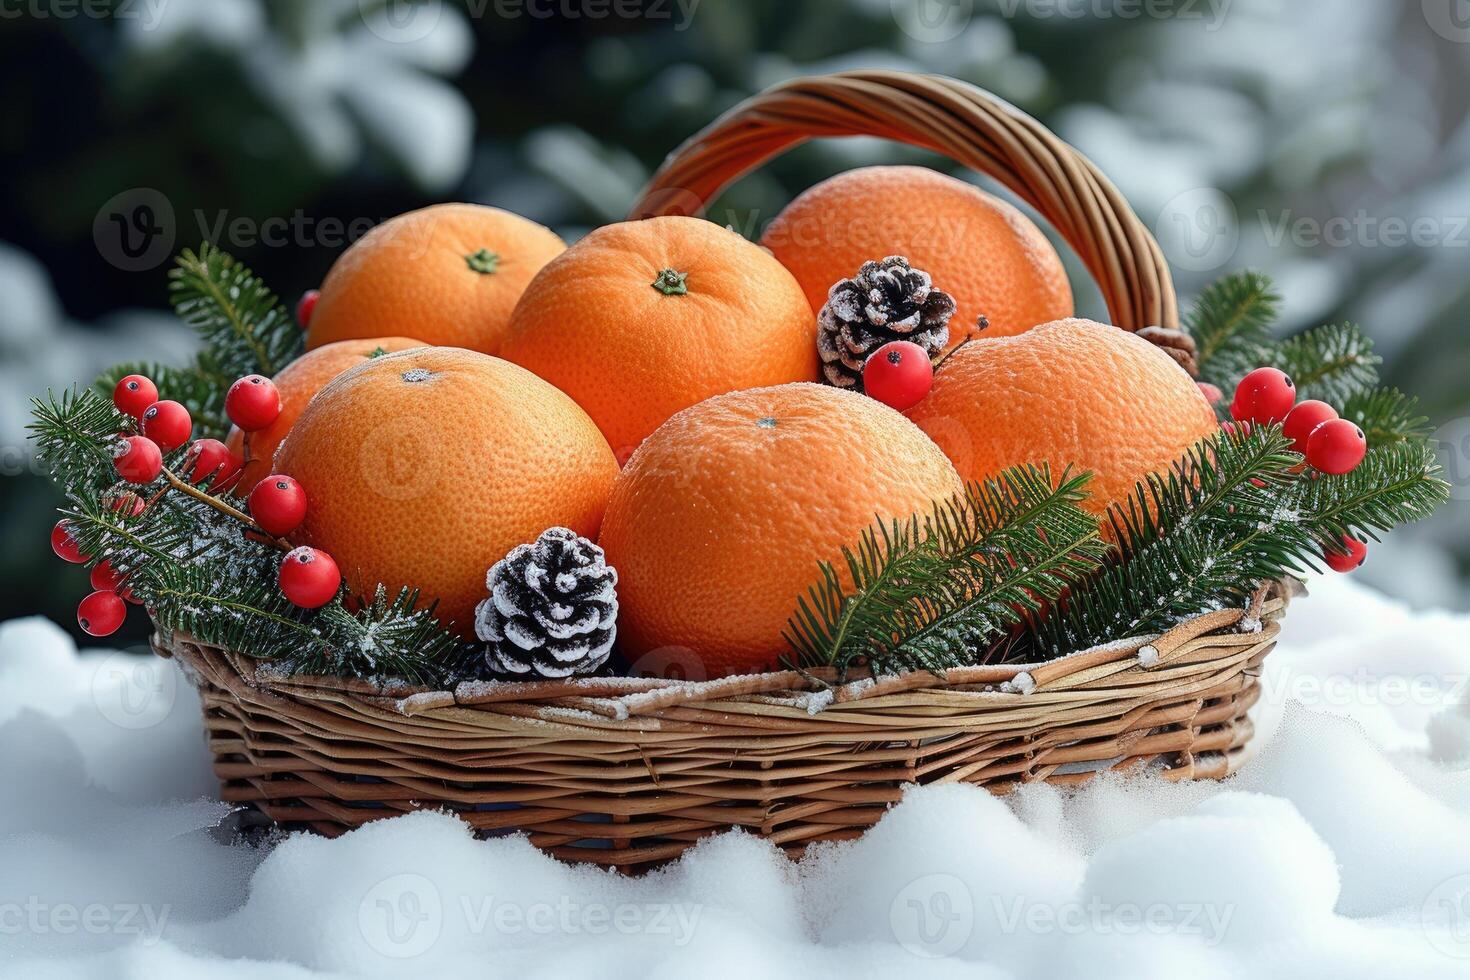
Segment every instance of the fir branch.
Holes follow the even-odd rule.
[[[964,494],[937,506],[921,523],[918,517],[868,528],[855,547],[843,549],[849,587],[832,563],[819,564],[820,579],[798,603],[785,635],[800,664],[846,667],[863,658],[876,673],[915,669],[937,670],[973,661],[987,641],[1058,595],[1094,567],[1102,552],[1096,520],[1076,506],[1085,496],[1086,476],[1065,477],[1054,488],[1049,470],[1024,467],[1006,471],[994,480],[969,486]]]
[[[371,602],[363,603],[357,612],[351,612],[338,601],[323,608],[316,622],[323,640],[296,653],[289,662],[294,673],[338,676],[395,678],[414,683],[436,683],[446,687],[456,679],[451,668],[455,666],[456,641],[440,627],[433,607],[419,608],[420,593],[405,588],[390,600],[386,589],[379,585]]]
[[[1260,355],[1270,344],[1270,328],[1277,318],[1280,300],[1269,277],[1255,272],[1245,271],[1221,278],[1203,291],[1185,320],[1185,326],[1197,343],[1197,358],[1202,378],[1215,384],[1228,392],[1243,374],[1264,362]]]
[[[1299,513],[1301,521],[1311,528],[1319,542],[1334,543],[1345,534],[1374,536],[1402,524],[1423,519],[1450,498],[1450,486],[1442,478],[1440,464],[1433,449],[1421,441],[1401,441],[1373,447],[1356,469],[1344,475],[1320,475],[1299,480],[1289,505]]]
[[[1364,432],[1370,446],[1378,446],[1394,442],[1421,441],[1428,438],[1430,431],[1428,419],[1419,413],[1417,399],[1392,388],[1385,387],[1355,393],[1342,405],[1341,416],[1357,424]]]
[[[1294,481],[1292,470],[1301,460],[1277,426],[1217,432],[1191,448],[1167,472],[1139,482],[1126,504],[1114,504],[1108,515],[1119,550],[1100,572],[1070,592],[1062,606],[1037,628],[1034,640],[1048,655],[1056,656],[1118,638],[1161,631],[1181,619],[1241,598],[1263,580],[1275,577],[1314,547],[1314,538],[1278,501]]]
[[[94,391],[73,389],[57,395],[49,390],[43,398],[32,398],[32,420],[27,426],[41,462],[48,466],[59,487],[70,497],[96,497],[116,480],[111,447],[116,437],[131,421]]]
[[[1378,383],[1378,367],[1382,359],[1374,353],[1372,341],[1353,323],[1322,326],[1294,336],[1271,348],[1266,359],[1261,362],[1282,370],[1292,378],[1296,386],[1299,399],[1319,399],[1333,405],[1341,405],[1350,398],[1371,391]]]
[[[205,242],[196,253],[185,249],[170,272],[170,297],[177,315],[198,332],[205,344],[209,366],[231,380],[249,374],[275,375],[301,352],[303,339],[291,316],[265,284],[226,252]]]

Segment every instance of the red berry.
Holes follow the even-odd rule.
[[[320,295],[318,290],[312,289],[304,292],[298,302],[295,312],[298,323],[304,329],[308,327]]]
[[[1223,400],[1223,394],[1217,386],[1207,382],[1197,382],[1199,389],[1210,405],[1215,405],[1219,403]]]
[[[122,598],[113,591],[95,591],[82,600],[78,608],[78,623],[83,630],[91,636],[104,637],[116,632],[126,618],[126,606]]]
[[[1319,400],[1307,400],[1296,405],[1288,414],[1283,424],[1283,434],[1293,440],[1295,450],[1306,456],[1309,437],[1314,430],[1324,422],[1339,418],[1338,412],[1331,406]]]
[[[146,410],[158,400],[158,392],[154,383],[146,377],[139,375],[128,375],[119,380],[114,389],[113,400],[118,410],[136,419],[140,418]]]
[[[142,514],[146,507],[145,501],[137,494],[130,491],[105,497],[103,502],[110,510],[127,518],[134,518]]]
[[[54,526],[51,533],[51,544],[53,552],[64,561],[74,564],[82,564],[90,560],[90,556],[84,555],[70,534],[71,522],[67,520],[60,520]]]
[[[1268,424],[1282,421],[1291,410],[1295,402],[1296,394],[1294,383],[1286,374],[1275,368],[1263,367],[1252,371],[1245,376],[1237,387],[1231,409],[1231,416],[1238,420],[1248,420]]]
[[[284,536],[299,527],[307,514],[307,495],[298,482],[289,476],[274,474],[263,478],[251,492],[248,499],[250,514],[263,530],[276,537]]]
[[[92,567],[90,574],[90,582],[93,589],[99,591],[116,591],[121,581],[121,576],[112,566],[108,559],[104,559]]]
[[[163,400],[157,402],[144,411],[141,420],[143,434],[154,441],[163,451],[169,452],[179,448],[187,442],[192,431],[192,420],[187,408],[178,402],[170,400]]]
[[[146,437],[134,435],[120,438],[114,453],[115,468],[121,477],[128,482],[136,484],[147,484],[156,479],[162,471],[162,454],[156,443]]]
[[[93,589],[99,591],[113,591],[128,602],[139,602],[124,584],[124,576],[115,570],[108,559],[104,559],[92,568],[90,575],[90,582]]]
[[[909,341],[892,341],[878,348],[863,364],[863,388],[867,395],[899,411],[904,411],[921,401],[932,388],[934,374],[932,362],[924,349]]]
[[[1251,423],[1248,421],[1230,421],[1226,420],[1219,423],[1221,429],[1230,434],[1244,436],[1249,434],[1251,430]]]
[[[224,443],[215,439],[203,439],[194,441],[185,457],[184,468],[186,478],[193,484],[197,485],[209,480],[210,490],[221,491],[231,489],[238,481],[243,463],[242,459],[230,451]]]
[[[271,380],[260,375],[250,375],[237,380],[228,390],[225,401],[226,412],[231,421],[243,431],[248,432],[258,431],[272,424],[280,414],[281,404],[278,390]]]
[[[1338,418],[1323,422],[1313,430],[1309,438],[1306,456],[1308,463],[1321,472],[1334,475],[1346,474],[1356,468],[1366,455],[1367,447],[1366,437],[1360,427],[1350,421]]]
[[[329,554],[320,550],[304,546],[295,549],[286,555],[281,564],[279,574],[279,586],[288,600],[301,608],[316,609],[334,599],[341,585],[341,575],[336,563]]]
[[[1327,565],[1335,571],[1342,573],[1350,572],[1361,566],[1366,559],[1367,549],[1366,543],[1350,536],[1344,536],[1341,540],[1342,547],[1345,551],[1330,549],[1325,550],[1324,559]]]

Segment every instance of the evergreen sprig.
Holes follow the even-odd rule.
[[[1126,507],[1115,505],[1110,515],[1120,549],[1098,575],[1070,593],[1061,609],[1042,624],[1035,637],[1044,652],[1053,656],[1123,637],[1164,631],[1186,617],[1243,601],[1258,583],[1319,567],[1320,557],[1346,534],[1369,535],[1427,516],[1449,496],[1433,452],[1423,443],[1400,442],[1373,449],[1356,469],[1343,476],[1292,473],[1303,458],[1293,451],[1278,426],[1257,426],[1248,434],[1222,432],[1191,449],[1166,477],[1153,477],[1138,486]]]
[[[1443,479],[1439,461],[1432,447],[1421,441],[1402,441],[1371,447],[1363,461],[1349,474],[1323,475],[1299,480],[1284,504],[1314,531],[1318,540],[1333,543],[1346,534],[1376,536],[1399,525],[1424,519],[1450,498],[1450,486]]]
[[[1294,380],[1299,399],[1318,399],[1337,406],[1354,396],[1372,391],[1378,384],[1378,367],[1383,359],[1374,353],[1372,341],[1353,323],[1325,325],[1296,335],[1268,348],[1261,363],[1280,369]]]
[[[128,421],[111,402],[101,398],[93,391],[71,389],[59,394],[48,391],[45,396],[32,399],[32,421],[26,425],[36,449],[38,461],[47,467],[59,489],[68,497],[89,496],[94,498],[117,479],[113,468],[112,442]]]
[[[1429,420],[1418,412],[1418,400],[1389,386],[1355,393],[1346,400],[1340,412],[1341,416],[1357,424],[1364,432],[1370,446],[1377,446],[1397,442],[1426,440],[1430,434]]]
[[[855,548],[844,548],[845,578],[831,562],[819,564],[820,579],[800,601],[784,635],[801,664],[847,668],[862,660],[877,674],[916,669],[938,670],[976,662],[989,642],[1050,602],[1095,568],[1106,547],[1099,541],[1097,521],[1080,508],[1088,476],[1064,476],[1055,486],[1048,468],[1017,467],[992,480],[970,485],[962,495],[938,505],[922,518],[882,523],[864,532]]]
[[[1278,315],[1281,300],[1269,276],[1251,270],[1224,276],[1201,292],[1185,321],[1185,326],[1197,343],[1197,360],[1202,378],[1228,392],[1239,378],[1253,368],[1265,363],[1260,357],[1271,342],[1271,328]]]
[[[421,608],[418,593],[406,590],[392,597],[380,587],[372,598],[347,606],[342,595],[318,610],[301,610],[283,596],[276,581],[282,551],[222,508],[223,502],[207,485],[199,487],[205,499],[177,490],[165,478],[145,488],[118,483],[112,451],[118,435],[133,425],[99,389],[46,394],[33,402],[32,438],[68,503],[62,510],[72,539],[93,563],[105,559],[126,578],[126,587],[148,607],[159,629],[176,630],[271,663],[284,673],[315,673],[449,685],[478,663],[438,623],[432,607]],[[137,493],[148,502],[142,515],[110,505],[124,491]],[[156,371],[164,396],[178,394],[168,386],[173,377]],[[184,455],[181,449],[164,460],[175,473]]]
[[[1314,546],[1310,531],[1296,521],[1284,520],[1279,499],[1295,479],[1291,471],[1301,460],[1277,426],[1218,432],[1190,448],[1165,474],[1152,475],[1137,485],[1127,501],[1110,507],[1109,518],[1118,550],[1098,573],[1072,591],[1059,609],[1040,625],[1035,638],[1046,655],[1054,656],[1123,637],[1161,631],[1181,619],[1242,598],[1260,582],[1278,576]],[[1240,543],[1254,534],[1248,547]]]
[[[186,250],[176,259],[176,267],[170,271],[170,298],[176,314],[201,336],[208,358],[207,366],[229,382],[248,374],[274,375],[301,353],[303,338],[292,317],[271,290],[247,268],[219,248],[205,242],[197,252]]]

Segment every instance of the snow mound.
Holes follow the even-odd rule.
[[[1456,741],[1470,710],[1452,681],[1470,659],[1470,617],[1412,613],[1344,579],[1324,579],[1293,608],[1281,649],[1271,657],[1255,758],[1229,782],[1184,784],[1107,772],[1076,790],[1031,784],[1002,799],[965,784],[913,789],[859,840],[813,846],[795,863],[763,839],[739,831],[707,839],[664,870],[636,879],[556,862],[517,837],[478,841],[452,816],[424,812],[375,823],[334,840],[301,835],[244,843],[228,806],[217,802],[193,691],[173,663],[125,652],[78,652],[60,629],[36,619],[0,624],[0,955],[3,976],[93,978],[533,977],[932,978],[1299,978],[1466,977],[1470,966],[1470,741]],[[1394,676],[1428,677],[1419,693],[1390,696]]]

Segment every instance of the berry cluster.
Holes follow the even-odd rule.
[[[1351,472],[1363,461],[1368,450],[1366,437],[1360,426],[1340,417],[1336,409],[1321,400],[1297,401],[1297,391],[1290,377],[1276,368],[1262,367],[1249,372],[1237,386],[1230,409],[1231,417],[1239,424],[1281,425],[1283,434],[1293,440],[1294,449],[1304,457],[1306,464],[1321,473],[1339,476]],[[1367,543],[1345,535],[1340,542],[1326,549],[1324,559],[1328,566],[1340,573],[1358,568],[1366,558]]]
[[[250,531],[274,541],[288,552],[281,562],[278,581],[284,596],[298,607],[315,609],[334,599],[343,580],[335,561],[325,552],[308,547],[291,548],[280,540],[298,529],[307,515],[307,495],[296,479],[276,473],[261,480],[247,495],[247,515],[213,495],[236,490],[245,461],[216,439],[189,441],[194,425],[188,409],[177,401],[161,400],[155,383],[140,375],[129,375],[118,382],[113,393],[113,404],[136,424],[119,434],[114,450],[114,465],[122,481],[141,488],[165,477],[166,483],[148,499],[130,491],[119,492],[103,503],[126,519],[139,518],[170,489],[188,493],[247,523]],[[78,605],[78,621],[83,630],[96,637],[113,634],[126,619],[126,602],[138,602],[127,585],[127,576],[119,573],[105,556],[90,569],[93,592]],[[281,413],[280,395],[271,379],[252,374],[233,383],[224,401],[227,416],[247,436],[272,424]],[[56,555],[71,564],[94,562],[74,541],[72,523],[64,518],[51,529],[51,546]],[[168,469],[163,456],[187,445],[179,476]]]

